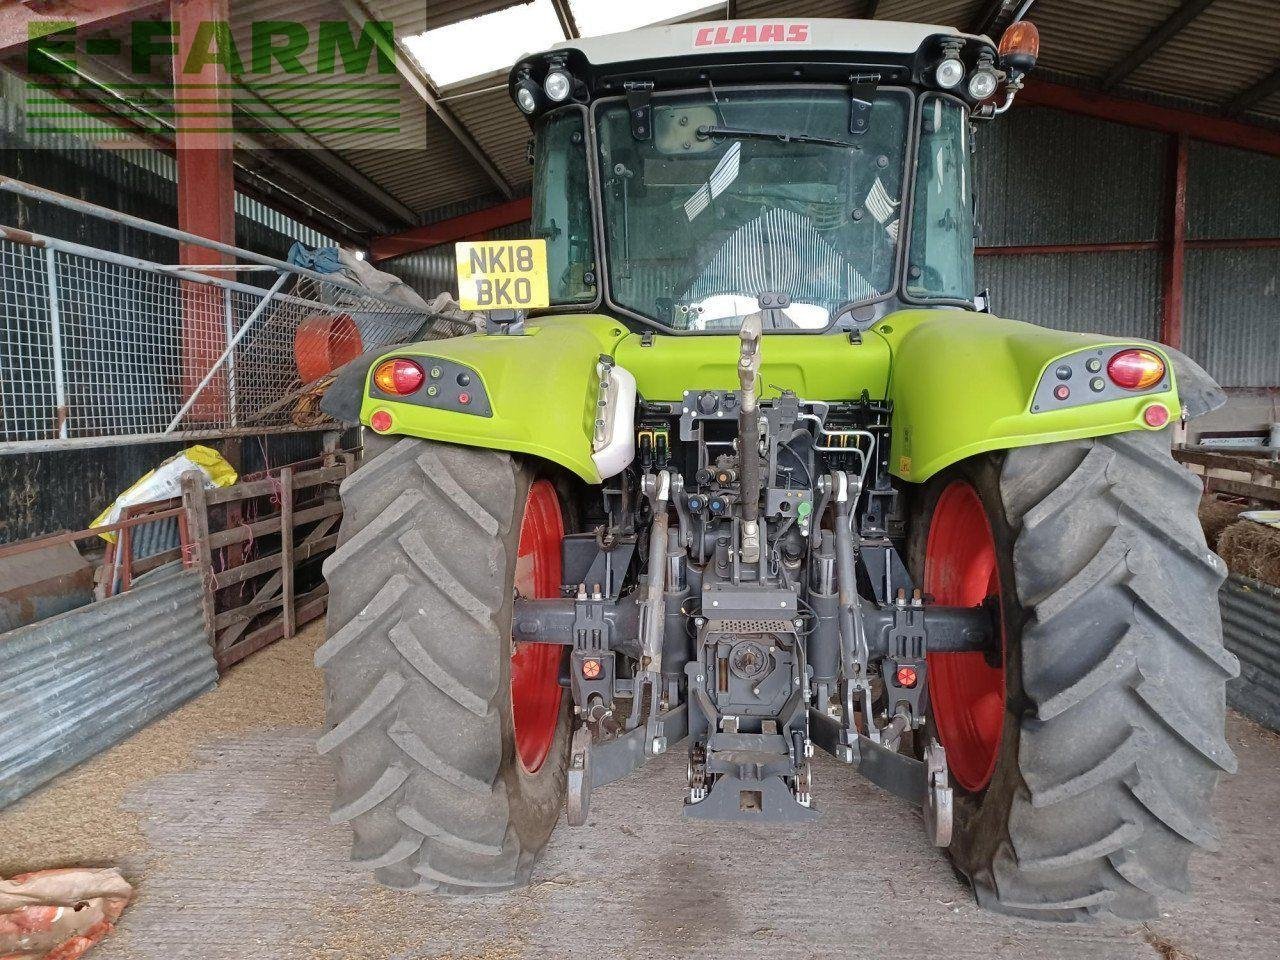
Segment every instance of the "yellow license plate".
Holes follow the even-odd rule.
[[[544,308],[550,306],[547,267],[546,241],[542,239],[504,241],[460,242],[456,244],[456,262],[460,306],[467,311]]]

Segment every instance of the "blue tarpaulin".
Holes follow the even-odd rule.
[[[300,242],[295,242],[290,249],[288,256],[288,262],[293,265],[319,273],[327,274],[340,272],[343,268],[337,247],[330,247],[310,248]]]

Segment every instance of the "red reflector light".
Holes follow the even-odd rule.
[[[411,394],[421,386],[425,378],[423,370],[416,362],[405,359],[393,359],[379,364],[374,373],[374,383],[381,392],[397,395]]]
[[[917,670],[909,666],[900,666],[897,670],[895,678],[898,686],[911,688],[915,686],[918,680]]]
[[[1117,386],[1131,390],[1145,390],[1160,382],[1165,374],[1165,365],[1162,359],[1152,351],[1140,349],[1130,349],[1116,354],[1109,362],[1107,368],[1108,376]]]
[[[1166,425],[1169,420],[1169,410],[1162,404],[1157,403],[1149,406],[1143,411],[1143,419],[1147,426],[1154,428],[1160,428]]]
[[[596,679],[602,674],[602,663],[598,660],[587,659],[582,662],[582,674],[585,679],[592,680]]]
[[[370,422],[371,428],[380,433],[384,433],[391,429],[393,422],[391,414],[384,410],[378,410],[371,415]]]

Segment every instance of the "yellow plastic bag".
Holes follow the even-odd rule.
[[[126,506],[174,497],[181,494],[181,475],[195,469],[205,477],[204,486],[208,489],[231,486],[238,478],[236,471],[218,452],[205,446],[196,445],[187,448],[164,461],[161,465],[147,473],[117,497],[115,501],[91,523],[91,527],[105,526],[116,522]],[[116,543],[117,535],[113,531],[99,534],[106,541]]]

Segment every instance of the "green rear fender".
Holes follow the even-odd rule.
[[[1169,351],[1144,341],[1058,331],[963,310],[911,310],[891,314],[873,329],[892,350],[888,395],[894,404],[890,469],[898,478],[919,483],[959,460],[988,451],[1148,429],[1142,414],[1151,403],[1164,403],[1172,421],[1182,414]],[[1089,349],[1135,346],[1156,351],[1166,361],[1167,379],[1151,392],[1056,409],[1034,409],[1037,386],[1063,361]],[[1088,377],[1077,374],[1069,384],[1076,397],[1088,396]]]
[[[1143,412],[1154,402],[1164,403],[1173,419],[1181,415],[1173,364],[1186,358],[1143,341],[1062,332],[965,310],[903,310],[887,317],[855,343],[844,335],[766,337],[762,349],[761,393],[768,399],[786,388],[809,400],[854,400],[865,391],[874,398],[888,397],[894,406],[890,469],[900,479],[920,483],[960,459],[994,450],[1144,429]],[[389,433],[529,454],[560,464],[590,483],[601,482],[591,451],[599,384],[595,367],[603,353],[636,376],[639,395],[649,400],[678,401],[686,390],[736,389],[737,337],[640,337],[605,315],[583,314],[532,319],[525,337],[475,335],[403,346],[384,354],[462,365],[477,375],[490,410],[461,412],[371,395],[367,380],[359,416],[366,425],[379,410],[392,416]],[[1036,386],[1061,360],[1085,350],[1130,346],[1152,349],[1164,356],[1169,374],[1156,391],[1056,409],[1035,409]],[[1075,392],[1089,389],[1081,376],[1070,384]]]
[[[614,320],[596,314],[531,319],[525,336],[492,336],[481,334],[400,346],[384,356],[419,358],[428,370],[433,359],[467,367],[478,376],[491,416],[390,400],[372,395],[367,381],[359,418],[366,426],[377,410],[391,414],[392,426],[384,432],[533,455],[560,464],[591,484],[601,480],[592,456],[592,437],[598,390],[596,365],[602,353],[611,355],[627,331]]]

